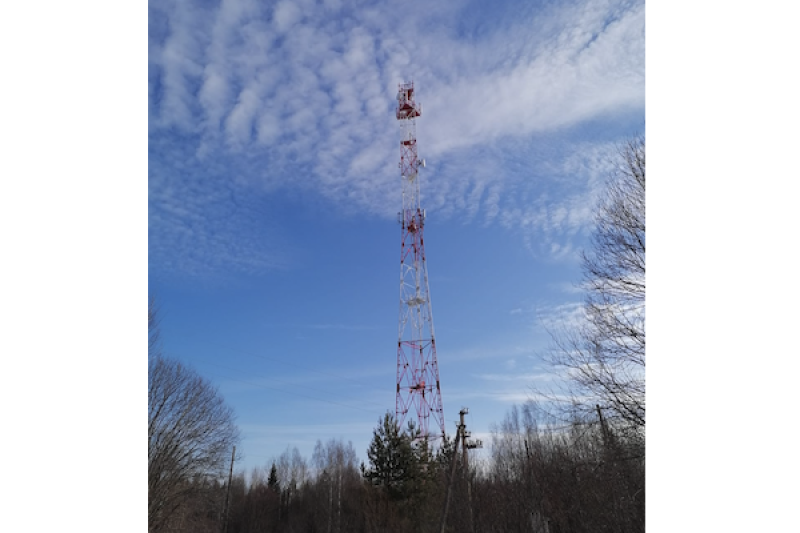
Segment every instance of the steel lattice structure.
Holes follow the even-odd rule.
[[[402,187],[402,210],[398,214],[398,221],[401,226],[400,295],[397,358],[396,418],[401,430],[410,411],[415,411],[420,438],[433,439],[444,436],[445,430],[433,321],[423,235],[425,220],[425,210],[420,207],[420,187],[418,171],[425,166],[425,161],[418,158],[415,119],[422,115],[422,106],[415,101],[414,86],[412,82],[400,84],[397,99],[396,117],[400,122],[402,134],[400,164]],[[429,427],[431,416],[435,425]]]

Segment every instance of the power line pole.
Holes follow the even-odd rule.
[[[230,490],[232,479],[232,474],[236,447],[233,446],[231,461],[229,476],[228,484],[226,492],[225,506],[224,513],[224,524],[223,533],[227,533],[228,515],[228,511]]]
[[[472,512],[471,491],[469,481],[468,449],[473,449],[482,447],[482,441],[478,440],[475,441],[467,440],[471,433],[467,431],[464,417],[469,411],[468,407],[464,407],[459,411],[460,420],[454,442],[454,446],[450,476],[448,483],[441,523],[440,532],[444,533],[446,524],[446,520],[452,488],[455,476],[455,469],[458,457],[458,445],[460,440],[462,447],[462,462],[464,467],[467,484],[469,516],[470,522],[470,529],[474,531],[474,526]]]
[[[596,404],[596,409],[599,419],[604,439],[604,444],[607,449],[611,448],[610,447],[611,443],[607,426],[604,418],[601,411],[599,404]]]
[[[478,440],[466,440],[471,436],[471,432],[466,430],[466,425],[464,421],[464,415],[469,413],[468,408],[464,407],[460,412],[462,447],[465,479],[467,490],[470,526],[470,530],[474,532],[474,523],[472,510],[471,485],[471,476],[469,468],[468,449],[482,448],[482,441]]]
[[[440,533],[444,533],[445,531],[446,521],[450,498],[452,490],[453,481],[455,476],[455,470],[458,454],[458,445],[461,437],[463,426],[463,413],[461,417],[462,423],[457,426],[457,432],[454,441],[454,446],[453,455],[451,461],[451,465],[450,476],[448,482],[445,500],[442,515]],[[461,412],[461,413],[465,412],[463,408]]]

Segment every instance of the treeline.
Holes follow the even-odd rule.
[[[488,459],[469,458],[467,466],[460,450],[453,456],[453,442],[448,440],[434,452],[428,449],[423,441],[414,441],[412,431],[397,432],[393,417],[388,413],[375,430],[365,464],[359,464],[353,445],[338,440],[318,441],[310,461],[292,447],[268,466],[233,476],[230,486],[216,479],[210,481],[199,478],[187,480],[187,497],[158,531],[227,532],[231,533],[336,532],[439,532],[453,459],[455,466],[445,532],[539,532],[546,533],[633,532],[644,531],[644,436],[609,419],[577,420],[567,426],[544,425],[533,402],[520,407],[514,407],[493,433]]]

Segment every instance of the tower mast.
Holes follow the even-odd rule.
[[[400,287],[397,363],[396,417],[401,430],[409,413],[415,414],[420,438],[433,439],[444,436],[445,431],[434,330],[423,236],[425,221],[425,210],[420,207],[420,185],[417,171],[425,166],[425,161],[418,158],[415,119],[422,115],[422,106],[416,102],[413,82],[399,84],[397,98],[396,118],[400,121],[401,132],[400,151],[400,166],[402,187],[402,210],[397,214],[401,228]]]

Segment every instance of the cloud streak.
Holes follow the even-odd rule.
[[[608,146],[595,140],[556,142],[551,136],[577,124],[618,115],[642,117],[644,104],[644,3],[626,1],[547,3],[535,10],[521,5],[515,20],[485,18],[491,22],[457,28],[451,22],[482,6],[445,2],[433,8],[422,2],[404,3],[413,17],[398,17],[396,3],[362,1],[357,7],[343,2],[282,1],[272,6],[252,0],[229,0],[209,6],[207,2],[165,2],[150,6],[150,219],[152,260],[161,266],[179,262],[195,273],[226,267],[243,272],[258,272],[283,266],[291,261],[270,236],[244,243],[235,228],[249,220],[247,207],[214,234],[215,220],[235,196],[260,198],[280,190],[321,197],[340,206],[343,213],[362,212],[393,218],[398,206],[397,127],[392,111],[397,82],[414,76],[425,111],[418,132],[422,154],[430,164],[422,185],[427,210],[467,221],[494,224],[522,233],[532,251],[562,258],[575,252],[565,239],[587,228],[592,176],[585,170]]]

